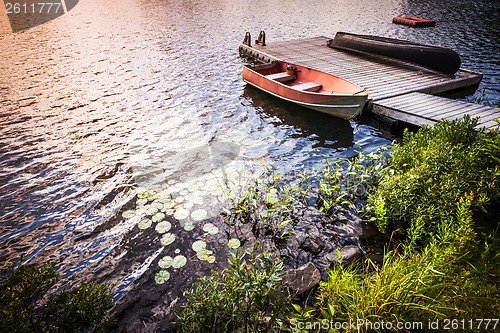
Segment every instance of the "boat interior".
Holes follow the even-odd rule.
[[[357,94],[366,93],[365,90],[345,80],[330,74],[318,71],[310,68],[294,65],[292,71],[286,69],[287,64],[283,62],[276,62],[276,63],[260,66],[253,69],[260,74],[271,80],[284,84],[292,88],[300,91],[327,94]]]

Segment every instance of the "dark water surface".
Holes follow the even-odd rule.
[[[333,37],[336,31],[381,35],[450,47],[462,56],[462,67],[484,72],[482,86],[494,99],[500,96],[500,60],[499,3],[495,0],[467,1],[412,1],[392,0],[372,2],[358,0],[320,1],[201,1],[139,0],[95,1],[83,0],[68,14],[46,24],[15,34],[11,33],[3,15],[0,21],[0,130],[0,261],[3,265],[24,255],[27,261],[40,262],[51,259],[58,263],[60,272],[72,283],[91,279],[110,282],[118,287],[115,298],[130,308],[140,305],[141,290],[150,290],[148,313],[135,312],[135,319],[161,317],[176,300],[174,292],[193,279],[180,269],[170,271],[172,278],[162,285],[155,284],[158,257],[185,255],[197,272],[219,267],[218,262],[203,266],[190,251],[191,243],[206,234],[201,229],[205,221],[218,215],[219,178],[238,179],[238,169],[258,170],[259,161],[274,165],[282,172],[310,169],[325,158],[352,156],[357,149],[370,152],[391,142],[377,126],[364,119],[345,121],[307,112],[276,100],[245,86],[241,79],[242,58],[238,56],[238,46],[247,30],[256,37],[260,30],[266,30],[268,42],[322,35]],[[181,218],[181,224],[168,217],[177,240],[168,246],[153,228],[139,229],[131,219],[122,217],[123,211],[135,207],[138,193],[149,190],[154,184],[176,204],[165,201],[156,211]],[[391,24],[392,18],[404,14],[433,18],[439,22],[435,28],[417,29]],[[170,172],[159,185],[137,175],[138,171],[152,171],[159,162]],[[162,198],[149,198],[149,204]]]

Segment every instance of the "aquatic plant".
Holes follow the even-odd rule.
[[[218,233],[219,231],[219,230],[215,225],[211,223],[208,223],[203,226],[203,231],[211,235],[214,235]]]
[[[207,216],[207,211],[203,209],[199,209],[194,211],[191,213],[191,218],[196,221],[200,221],[204,220]]]
[[[48,332],[111,332],[116,330],[115,320],[107,315],[112,305],[111,291],[113,287],[107,284],[100,285],[92,282],[79,284],[71,289],[55,290],[55,286],[60,280],[60,275],[55,272],[53,263],[48,263],[40,266],[29,266],[23,265],[13,266],[2,271],[0,275],[0,332],[10,333],[23,332],[37,333]]]
[[[199,278],[190,289],[185,291],[186,302],[175,310],[179,332],[188,332],[192,333],[201,332],[278,332],[283,325],[288,311],[289,298],[282,288],[282,277],[283,263],[275,257],[268,253],[257,253],[257,243],[253,250],[239,250],[232,253],[228,261],[229,266],[222,272],[213,271],[211,276]]]
[[[155,274],[155,282],[158,284],[162,284],[169,280],[171,275],[170,274],[167,270],[161,270]]]
[[[163,221],[163,222],[158,223],[155,228],[155,229],[158,233],[163,234],[171,230],[172,225],[171,223],[167,221]]]
[[[299,210],[299,206],[305,208],[305,197],[310,189],[309,185],[305,185],[309,179],[302,174],[302,181],[294,185],[288,180],[283,179],[283,175],[275,172],[274,168],[267,166],[267,176],[262,176],[263,180],[254,178],[240,186],[239,189],[232,189],[226,193],[226,200],[223,211],[224,220],[229,228],[236,228],[242,224],[250,224],[256,237],[270,237],[277,245],[294,232],[292,227],[297,218],[295,213]]]
[[[240,239],[233,238],[228,241],[227,246],[231,249],[236,249],[240,247],[241,245],[240,241],[238,240]]]
[[[173,263],[173,258],[170,256],[165,256],[159,260],[158,264],[160,268],[167,269],[171,267]]]
[[[172,268],[177,269],[183,267],[184,267],[187,262],[187,258],[185,256],[181,255],[177,255],[177,256],[173,258],[172,263]]]
[[[376,187],[381,176],[381,172],[388,163],[388,155],[387,148],[382,148],[376,153],[364,154],[360,152],[354,157],[350,159],[326,160],[326,166],[322,169],[319,184],[319,195],[318,202],[320,210],[331,216],[336,214],[339,208],[353,206],[364,210],[366,200]]]
[[[196,252],[206,249],[206,242],[201,240],[196,240],[198,241],[193,242],[192,247],[192,249]]]

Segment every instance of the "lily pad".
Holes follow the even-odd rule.
[[[136,224],[140,222],[142,218],[142,216],[136,216],[138,215],[134,216],[129,219],[128,218],[128,222],[132,224]]]
[[[163,204],[163,203],[159,201],[155,201],[150,205],[160,211],[161,210],[162,210],[164,205]]]
[[[176,240],[176,236],[174,234],[170,233],[166,233],[162,236],[161,241],[162,245],[166,246],[171,244]]]
[[[199,189],[199,185],[197,184],[193,184],[189,186],[188,185],[187,190],[190,192],[194,192],[198,190]]]
[[[136,215],[136,211],[134,210],[127,210],[123,212],[122,215],[123,218],[129,218],[135,215]]]
[[[208,223],[203,226],[203,231],[204,231],[210,234],[210,235],[214,235],[218,233],[219,231],[219,230],[215,225],[211,223]]]
[[[240,247],[241,245],[241,241],[240,243],[239,239],[233,238],[229,240],[227,246],[228,244],[228,247],[232,249],[236,249]]]
[[[171,267],[173,263],[173,258],[169,256],[166,256],[161,259],[160,260],[158,264],[159,266],[160,267],[165,269]]]
[[[182,196],[179,196],[177,197],[173,200],[177,203],[181,203],[186,199]]]
[[[203,209],[199,209],[194,211],[191,213],[191,218],[196,221],[200,221],[206,218],[207,214],[207,211]]]
[[[192,200],[190,201],[195,204],[200,205],[204,204],[205,201],[202,195],[198,195],[200,196],[194,196]]]
[[[161,270],[155,274],[155,282],[158,284],[162,284],[170,279],[170,274],[168,271],[164,270]]]
[[[136,211],[136,215],[141,216],[145,214],[145,210],[144,206],[141,206],[137,207]]]
[[[182,255],[179,255],[173,258],[173,260],[172,267],[176,269],[179,268],[183,267],[187,262],[187,261],[186,257]]]
[[[184,230],[188,231],[192,231],[195,227],[195,225],[194,224],[190,222],[186,222],[184,225]]]
[[[146,207],[146,211],[144,212],[148,215],[152,215],[151,216],[157,213],[158,211],[159,210],[155,207],[151,205],[150,205]]]
[[[148,193],[146,192],[141,192],[143,193],[138,193],[137,196],[138,198],[143,199],[147,198],[148,197]]]
[[[208,260],[208,259],[213,253],[213,251],[204,249],[197,251],[197,255],[198,259],[203,260]]]
[[[165,214],[160,212],[152,216],[152,221],[154,222],[158,222],[162,221],[165,217]]]
[[[138,224],[138,227],[141,229],[145,229],[149,228],[152,224],[152,220],[145,218],[141,220],[140,220]]]
[[[216,259],[215,256],[211,255],[207,257],[206,261],[210,263],[214,263]]]
[[[175,212],[174,217],[175,219],[180,220],[184,219],[188,217],[190,212],[188,210],[181,208]]]
[[[148,200],[145,198],[141,198],[137,200],[136,203],[138,206],[142,206],[147,204]]]
[[[196,252],[198,252],[202,250],[206,249],[206,242],[201,240],[196,240],[192,245],[192,249]]]
[[[172,227],[171,223],[167,221],[163,221],[163,222],[158,223],[155,228],[156,231],[161,234],[165,233],[169,231],[170,231],[171,227]]]
[[[170,199],[167,201],[163,202],[163,209],[167,209],[172,208],[174,207],[176,203],[172,200]]]
[[[157,198],[158,196],[158,201],[162,202],[170,200],[170,194],[168,190],[163,190],[162,192],[158,193]]]

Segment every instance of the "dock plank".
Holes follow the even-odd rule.
[[[416,125],[431,124],[443,119],[452,120],[468,115],[479,118],[478,123],[478,127],[484,127],[491,128],[499,126],[494,120],[500,117],[500,110],[487,106],[459,101],[454,100],[442,97],[429,95],[423,93],[415,92],[410,94],[395,97],[380,101],[375,102],[373,108],[374,112],[381,115],[390,117],[394,119],[411,123]]]

